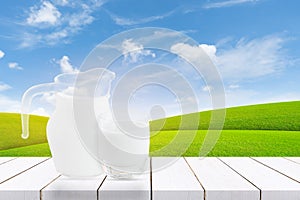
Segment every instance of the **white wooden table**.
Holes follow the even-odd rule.
[[[0,157],[0,200],[81,200],[120,200],[124,199],[129,200],[147,200],[151,199],[156,200],[226,200],[300,200],[300,158],[246,158],[232,158],[228,157],[220,158],[213,157],[209,158],[195,158],[193,157],[181,158],[172,165],[159,171],[152,172],[138,179],[130,180],[117,180],[109,178],[104,175],[88,179],[72,179],[61,176],[56,172],[53,162],[51,158],[8,158]],[[153,169],[160,162],[166,158],[152,158],[151,165]]]

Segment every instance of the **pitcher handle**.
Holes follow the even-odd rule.
[[[57,91],[58,87],[57,83],[45,83],[47,84],[42,84],[33,86],[28,89],[23,95],[22,97],[21,112],[22,131],[22,135],[21,135],[23,139],[28,139],[29,135],[29,115],[32,99],[33,101],[33,98],[39,95],[43,94],[47,92],[52,92]]]

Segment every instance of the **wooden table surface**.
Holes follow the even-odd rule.
[[[70,199],[75,200],[136,200],[147,200],[151,199],[156,200],[218,200],[300,200],[300,158],[294,157],[289,157],[285,158],[281,157],[246,157],[240,158],[234,157],[216,157],[202,158],[190,157],[180,158],[173,164],[161,170],[154,171],[136,179],[128,180],[118,180],[107,177],[103,175],[96,177],[85,179],[73,179],[62,176],[56,172],[52,159],[45,157],[16,158],[8,157],[0,157],[0,200],[66,200]],[[161,162],[167,159],[166,157],[157,157],[151,159],[151,166],[153,169]]]

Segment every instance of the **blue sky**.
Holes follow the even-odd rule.
[[[78,69],[86,56],[97,44],[117,33],[134,28],[151,27],[157,27],[173,29],[184,33],[196,40],[212,59],[218,68],[223,79],[226,93],[226,106],[232,106],[268,102],[300,100],[300,82],[299,78],[300,70],[300,28],[299,24],[300,18],[299,8],[300,2],[295,0],[288,1],[266,0],[197,0],[187,1],[179,0],[149,1],[127,0],[89,0],[85,1],[75,0],[39,0],[25,1],[11,0],[1,4],[0,12],[0,111],[16,112],[20,110],[20,103],[22,95],[27,88],[40,83],[51,82],[56,75]],[[199,110],[210,108],[207,97],[209,86],[204,86],[202,81],[199,87],[199,98],[203,100]],[[35,113],[41,114],[50,113],[43,108],[40,101],[33,108]],[[142,63],[152,58],[147,55],[141,55],[139,62]],[[164,64],[175,64],[171,57],[170,60],[164,60]],[[166,94],[165,103],[169,105],[168,98]]]

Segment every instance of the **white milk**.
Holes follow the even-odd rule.
[[[101,128],[101,132],[99,136],[99,147],[98,151],[100,160],[104,163],[104,169],[107,174],[113,177],[122,178],[127,178],[133,175],[142,173],[149,169],[149,158],[148,154],[149,150],[149,131],[148,127],[143,130],[147,130],[147,133],[141,133],[141,135],[148,135],[148,138],[135,138],[131,136],[127,135],[120,129],[119,129],[111,119],[107,120],[104,115],[99,120],[99,123]]]
[[[91,155],[84,147],[80,138],[78,134],[74,117],[73,102],[73,97],[57,93],[56,98],[56,109],[51,118],[49,119],[47,127],[47,135],[48,141],[52,155],[57,171],[62,174],[67,176],[78,177],[96,176],[102,173],[101,166]],[[97,125],[97,123],[93,116],[85,116],[81,118],[81,123],[89,124],[88,125],[85,133],[85,137],[88,138],[89,142],[88,144],[90,149],[96,151],[98,143],[97,142],[97,133],[95,128]],[[90,152],[95,154],[97,152]]]

